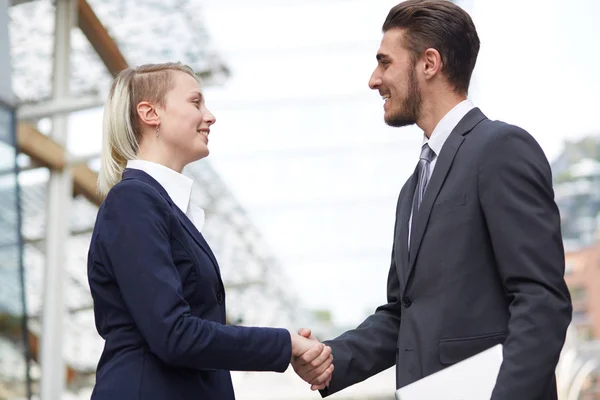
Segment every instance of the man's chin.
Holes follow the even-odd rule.
[[[403,127],[413,125],[417,122],[413,119],[395,116],[393,117],[389,117],[385,116],[384,119],[386,124],[392,127]]]

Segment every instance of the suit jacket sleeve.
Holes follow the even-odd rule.
[[[529,134],[519,128],[505,125],[501,133],[497,133],[480,160],[479,185],[481,204],[487,225],[498,269],[509,303],[509,313],[508,336],[504,345],[504,359],[491,400],[545,399],[554,381],[555,370],[571,318],[572,310],[570,296],[564,280],[564,253],[562,241],[559,212],[554,198],[550,168],[541,148]]]
[[[397,344],[400,322],[401,310],[400,287],[395,261],[394,253],[392,249],[392,259],[387,281],[387,304],[378,307],[374,314],[370,316],[355,329],[346,332],[337,338],[329,341],[323,341],[332,348],[335,369],[329,386],[325,389],[320,391],[321,395],[325,397],[366,379],[396,364]],[[394,230],[394,239],[397,234]]]
[[[119,287],[122,298],[140,333],[147,343],[151,352],[170,365],[200,369],[275,371],[281,372],[287,369],[291,358],[291,341],[289,332],[283,329],[230,326],[192,316],[189,307],[183,296],[180,278],[172,259],[170,247],[170,226],[172,215],[169,211],[169,205],[161,195],[148,185],[135,181],[126,181],[115,186],[105,200],[99,244],[95,250],[100,253],[105,268]]]

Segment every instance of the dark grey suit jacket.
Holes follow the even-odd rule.
[[[534,139],[522,129],[502,122],[488,120],[476,107],[462,119],[446,141],[439,155],[416,219],[409,252],[408,245],[408,224],[416,181],[414,173],[401,190],[397,208],[392,257],[387,286],[387,304],[381,306],[358,327],[327,343],[333,350],[335,369],[330,386],[320,394],[328,396],[396,364],[396,384],[399,388],[500,343],[504,343],[504,359],[491,400],[516,400],[557,399],[555,370],[572,314],[571,299],[564,280],[564,253],[561,235],[559,212],[554,200],[550,167],[542,150]]]

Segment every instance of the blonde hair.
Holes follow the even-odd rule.
[[[113,186],[120,181],[128,160],[136,159],[141,138],[141,131],[137,111],[137,105],[144,100],[163,107],[166,94],[173,88],[174,82],[172,71],[180,71],[188,74],[200,81],[193,71],[189,66],[179,63],[165,63],[161,64],[148,64],[133,68],[128,68],[120,72],[113,82],[104,108],[103,123],[103,139],[101,161],[101,167],[98,179],[98,191],[105,196]]]

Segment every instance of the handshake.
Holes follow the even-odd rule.
[[[334,368],[332,351],[330,347],[321,343],[312,336],[310,329],[300,329],[298,334],[290,332],[292,348],[292,356],[291,363],[294,370],[298,376],[311,385],[311,390],[321,390],[327,387],[331,380]]]

